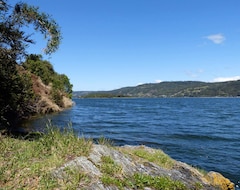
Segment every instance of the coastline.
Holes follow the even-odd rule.
[[[192,167],[185,163],[177,161],[171,158],[160,149],[155,149],[144,146],[112,146],[109,140],[102,138],[95,143],[91,140],[75,136],[72,130],[66,129],[63,134],[59,129],[50,126],[48,133],[36,135],[34,139],[30,139],[26,136],[24,138],[14,138],[1,134],[0,137],[1,142],[0,149],[2,153],[0,157],[0,188],[11,188],[16,189],[20,188],[35,189],[100,189],[98,190],[124,189],[128,190],[135,189],[172,189],[185,190],[192,189],[201,190],[199,189],[212,190],[218,189],[225,190],[234,190],[234,184],[228,179],[216,172],[206,172]]]

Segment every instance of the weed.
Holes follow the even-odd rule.
[[[199,190],[203,189],[203,185],[201,183],[197,182],[195,184],[195,190]]]
[[[196,167],[192,166],[199,171],[199,172],[205,176],[206,176],[208,172],[205,170],[201,168],[197,167]]]
[[[182,183],[178,181],[174,181],[167,177],[155,177],[147,175],[139,174],[135,174],[133,177],[134,186],[138,189],[144,189],[144,187],[148,187],[161,190],[187,190],[187,187]]]
[[[115,163],[113,159],[109,156],[102,156],[101,160],[102,162],[101,166],[100,167],[101,172],[108,175],[113,176],[119,176],[117,175],[121,174],[122,170],[122,167]]]
[[[100,137],[97,141],[98,144],[107,146],[108,147],[112,147],[114,145],[113,141],[110,140],[105,138],[106,137]]]

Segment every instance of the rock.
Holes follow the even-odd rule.
[[[38,98],[35,103],[35,112],[38,114],[46,114],[55,112],[59,112],[66,108],[73,106],[74,102],[63,93],[61,93],[62,100],[61,101],[62,103],[58,105],[52,98],[52,84],[46,85],[42,82],[41,78],[33,74],[31,74],[31,77],[33,85],[33,91]]]
[[[104,156],[109,156],[118,164],[122,167],[124,173],[128,173],[130,175],[134,174],[136,171],[136,166],[135,164],[130,158],[123,154],[119,151],[113,149],[106,146],[100,145],[93,145],[92,150],[89,156],[89,159],[94,163],[98,165],[101,161],[101,157]]]
[[[79,157],[65,164],[61,167],[58,169],[53,171],[53,176],[57,178],[64,178],[66,174],[64,170],[66,168],[70,168],[79,169],[79,171],[89,173],[91,177],[97,177],[101,175],[101,173],[97,167],[90,161],[85,157]]]
[[[225,190],[232,190],[236,189],[234,187],[234,183],[233,183],[228,179],[224,177],[219,173],[211,171],[211,172],[208,173],[206,178],[207,178],[210,183],[215,186],[218,186],[220,189]]]
[[[63,104],[63,108],[67,108],[72,107],[74,103],[73,102],[70,98],[68,98],[65,96],[64,95],[62,100]]]
[[[79,189],[94,190],[96,189],[101,190],[119,190],[115,185],[108,186],[103,184],[101,180],[103,174],[100,169],[102,165],[102,157],[110,157],[117,165],[121,167],[121,174],[117,175],[119,179],[133,176],[135,174],[141,174],[153,176],[164,176],[169,178],[173,180],[181,181],[188,189],[196,189],[213,190],[217,189],[228,190],[234,190],[234,184],[220,174],[215,172],[209,172],[206,176],[198,171],[198,170],[182,162],[174,161],[174,164],[172,168],[165,168],[160,166],[155,163],[151,162],[139,157],[137,158],[123,152],[123,150],[128,151],[131,149],[138,149],[139,146],[114,147],[110,147],[103,145],[98,145],[94,144],[90,153],[89,156],[85,157],[81,156],[65,164],[61,167],[53,171],[52,174],[55,178],[64,179],[66,176],[66,168],[71,169],[78,170],[84,174],[88,175],[90,182],[84,186],[80,185]],[[156,151],[156,149],[152,149],[148,147],[142,146],[140,148],[150,152],[154,154]],[[122,189],[126,190],[131,189],[130,187],[123,187]],[[151,187],[144,187],[145,190],[151,190]]]

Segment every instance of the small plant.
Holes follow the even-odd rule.
[[[101,178],[102,183],[107,186],[115,186],[119,188],[121,190],[126,186],[124,179],[117,178],[104,174]]]
[[[90,183],[89,177],[84,173],[79,172],[79,170],[72,168],[66,167],[64,170],[64,172],[65,174],[63,179],[61,180],[59,180],[59,184],[65,189],[77,189],[80,185],[84,184],[85,185]]]
[[[100,137],[97,141],[98,144],[103,145],[110,147],[112,147],[114,145],[113,141],[110,140],[105,138],[106,137],[101,136],[103,137]]]
[[[201,168],[197,167],[196,167],[192,166],[199,171],[199,172],[205,176],[205,174],[206,176],[208,172],[205,170]]]
[[[195,190],[199,190],[203,189],[203,185],[201,183],[197,182],[195,184]]]
[[[113,159],[109,156],[102,156],[101,160],[102,162],[100,169],[102,172],[102,173],[112,176],[119,176],[117,175],[121,174],[122,170],[122,167],[115,163]]]
[[[133,177],[133,182],[136,189],[143,189],[146,187],[148,187],[161,190],[187,190],[187,187],[182,183],[178,181],[174,181],[167,177],[159,177],[157,176],[155,177],[147,175],[139,174],[135,174]]]

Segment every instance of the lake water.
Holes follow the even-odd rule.
[[[240,98],[145,98],[122,98],[116,99],[74,99],[76,105],[70,109],[64,111],[60,113],[46,116],[32,121],[27,124],[37,130],[42,130],[49,118],[53,124],[62,127],[66,126],[71,123],[75,131],[81,136],[89,137],[95,139],[103,136],[113,141],[117,145],[146,145],[152,147],[161,149],[175,159],[206,170],[208,171],[213,170],[221,173],[239,186],[240,175]]]

